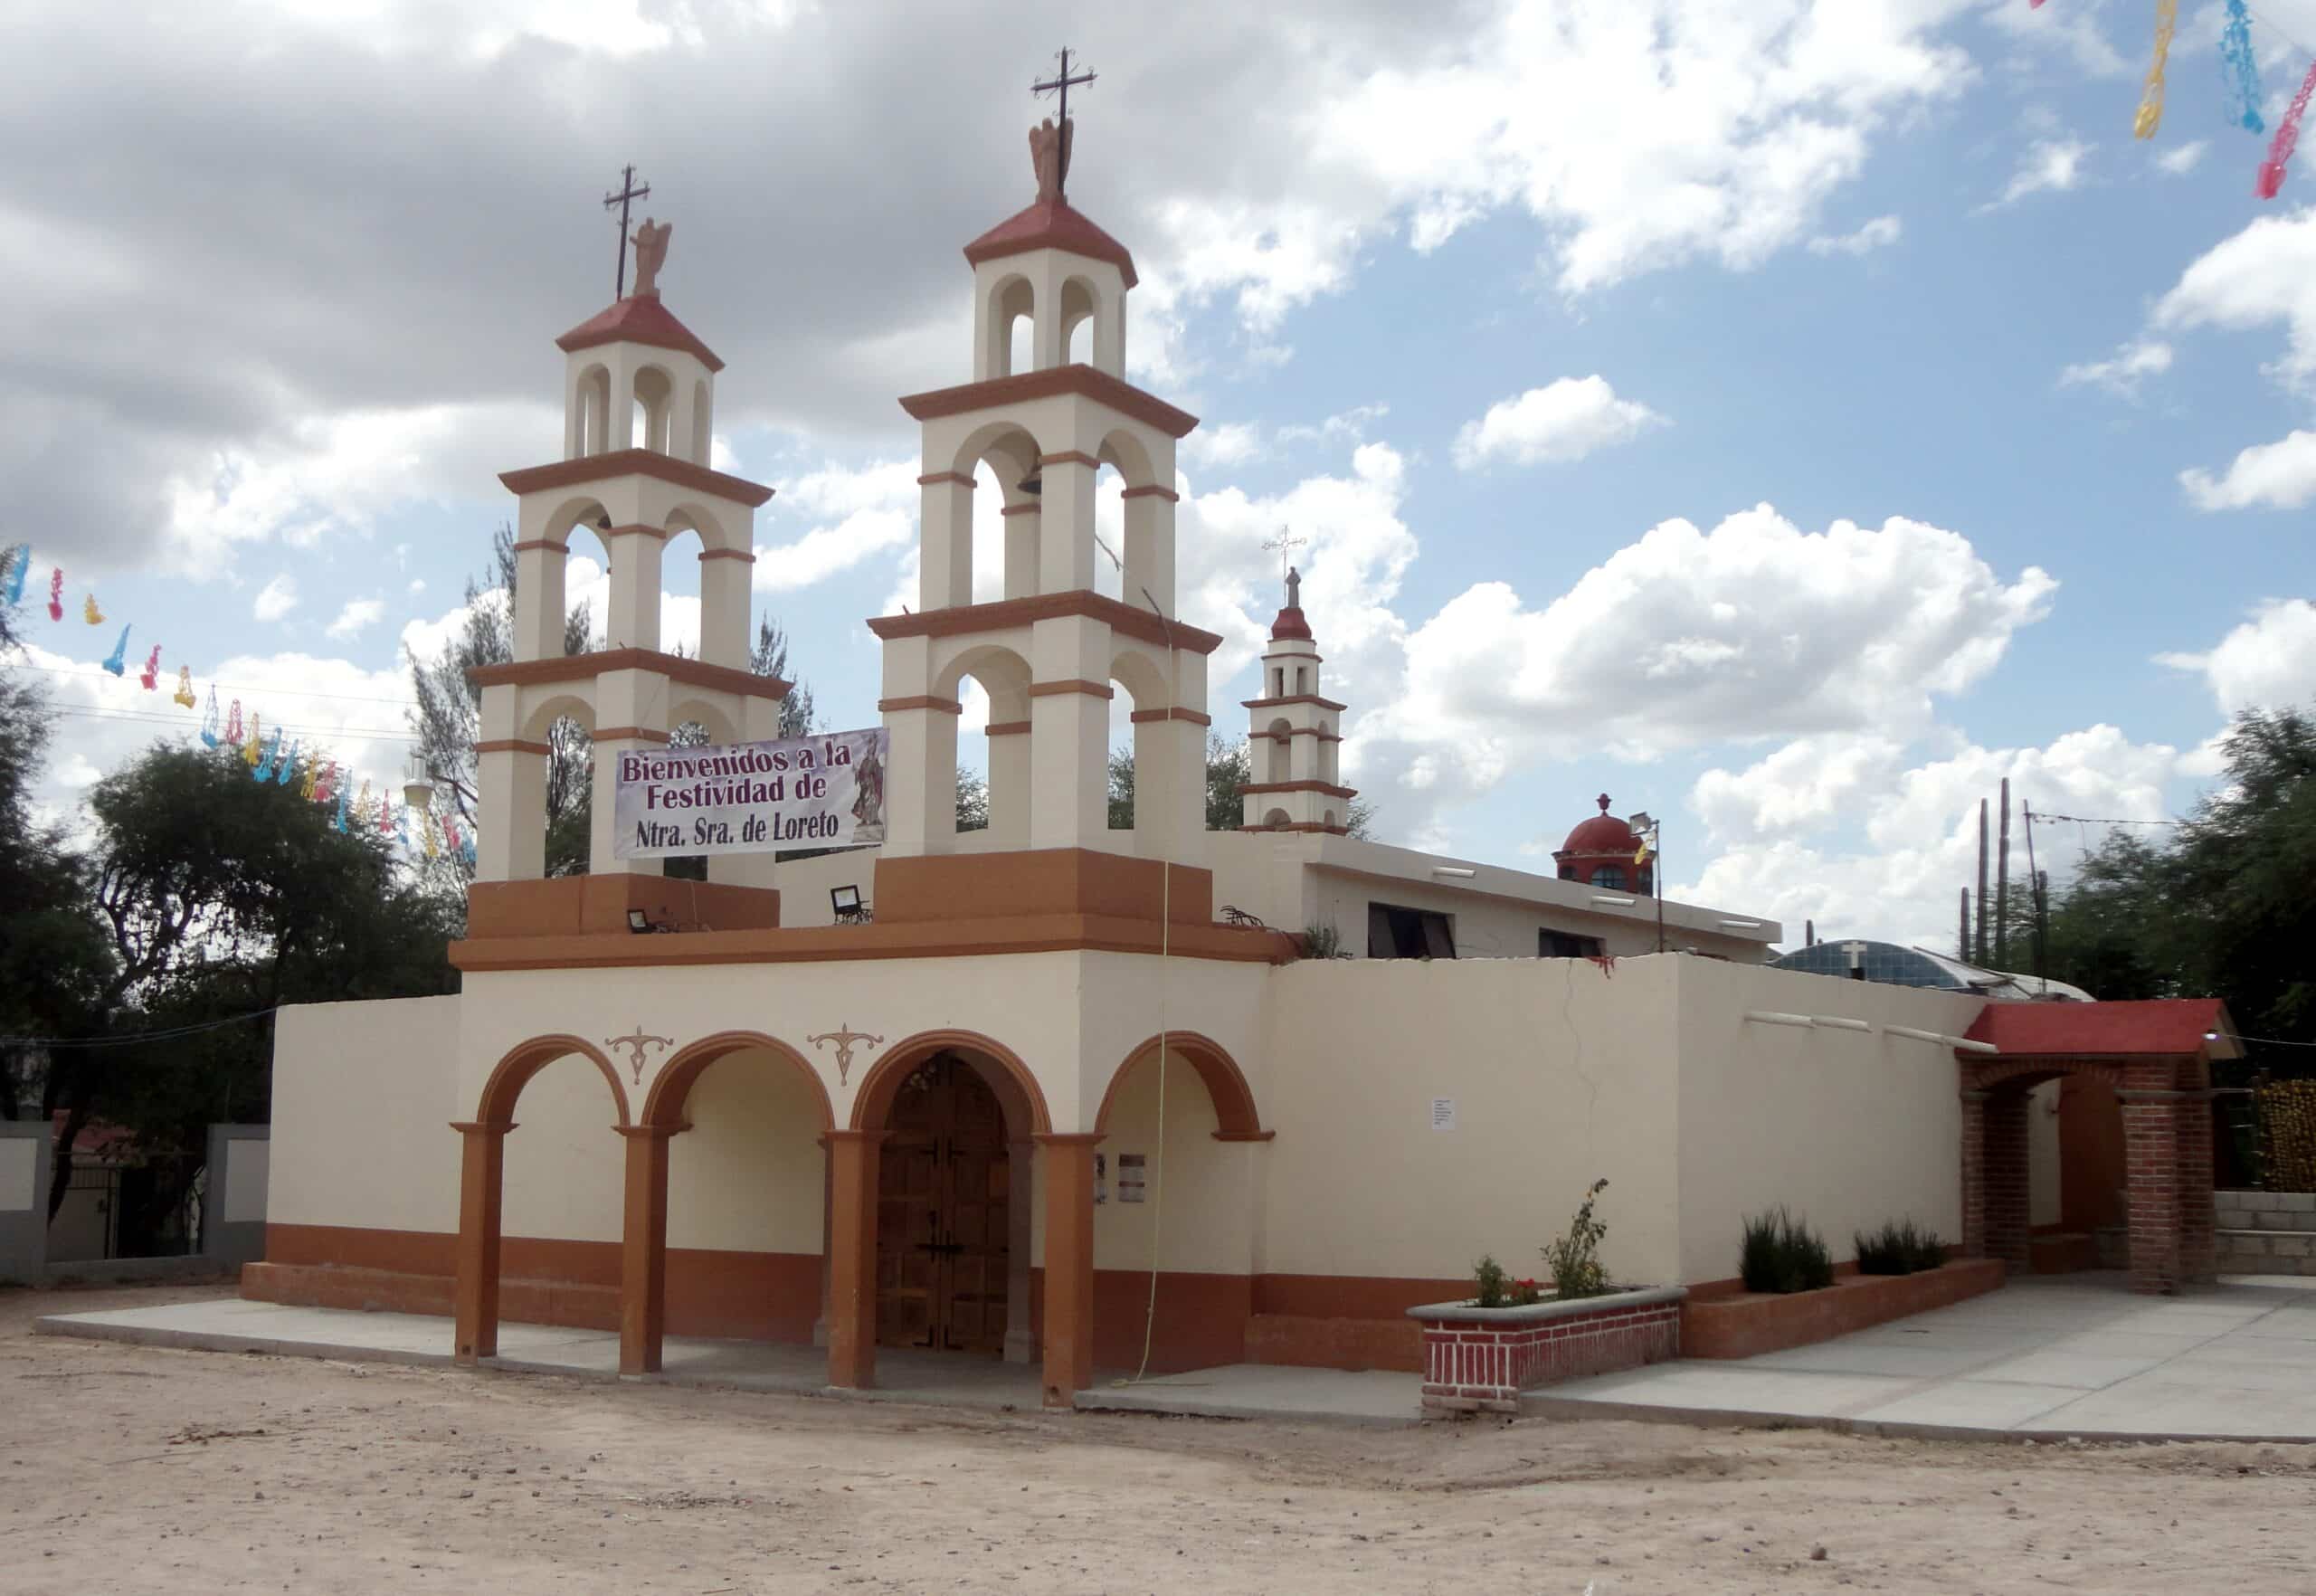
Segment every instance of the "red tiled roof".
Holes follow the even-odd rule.
[[[711,371],[720,371],[725,364],[694,334],[671,314],[655,293],[649,297],[626,297],[556,339],[557,346],[568,353],[621,340],[687,352],[699,358]]]
[[[2003,1055],[2078,1056],[2186,1056],[2202,1051],[2207,1032],[2217,1031],[2220,1040],[2210,1044],[2216,1057],[2236,1057],[2232,1024],[2219,998],[2089,1002],[1989,1002],[1966,1034],[1969,1040],[1994,1043]]]
[[[973,265],[1047,247],[1059,249],[1116,265],[1121,271],[1125,286],[1131,290],[1138,280],[1129,251],[1098,226],[1061,200],[1035,203],[973,240],[963,251],[967,261]]]
[[[1297,605],[1282,608],[1276,617],[1270,635],[1273,640],[1292,640],[1313,641],[1313,634],[1302,610]]]

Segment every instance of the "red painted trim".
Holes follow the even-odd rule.
[[[1037,621],[1079,615],[1106,622],[1113,630],[1144,641],[1210,655],[1223,643],[1221,636],[1177,622],[1165,623],[1152,613],[1088,591],[1074,590],[1061,593],[947,607],[900,615],[870,618],[866,624],[882,641],[917,636],[938,637],[1032,626]]]
[[[510,491],[519,494],[593,483],[622,476],[641,475],[693,489],[751,508],[760,507],[775,494],[774,489],[650,450],[630,448],[501,473],[499,480]]]
[[[1068,394],[1087,398],[1179,440],[1197,426],[1199,419],[1134,386],[1086,364],[1072,364],[905,396],[899,403],[912,418],[921,422],[983,410],[1008,407],[1038,399]]]
[[[778,699],[786,696],[790,684],[781,679],[652,650],[624,648],[471,668],[467,676],[478,687],[508,684],[521,686],[590,680],[607,673],[625,670],[650,671],[690,686],[746,697]]]

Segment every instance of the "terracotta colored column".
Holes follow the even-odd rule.
[[[451,1126],[463,1136],[460,1233],[456,1259],[456,1291],[454,1315],[454,1359],[470,1366],[483,1358],[495,1357],[498,1318],[504,1135],[516,1127],[513,1122],[454,1122]]]
[[[666,1254],[669,1138],[689,1126],[626,1126],[616,1127],[626,1141],[626,1176],[622,1249],[620,1373],[631,1375],[656,1373],[661,1369],[665,1325]]]
[[[1984,1146],[1985,1232],[1988,1255],[2004,1259],[2013,1272],[2026,1272],[2031,1266],[2031,1235],[2029,1118],[2030,1098],[2024,1086],[2008,1085],[1997,1088],[1984,1104]]]
[[[2177,1106],[2177,1162],[2180,1232],[2180,1271],[2184,1282],[2210,1282],[2216,1278],[2216,1211],[2213,1169],[2214,1118],[2208,1088],[2187,1091]]]
[[[1988,1256],[1986,1186],[1985,1182],[1985,1105],[1988,1095],[1984,1090],[1970,1089],[1962,1091],[1961,1183],[1962,1240],[1964,1256],[1976,1259]]]
[[[1094,1152],[1101,1135],[1042,1133],[1032,1137],[1043,1148],[1046,1204],[1043,1316],[1043,1403],[1049,1408],[1070,1408],[1076,1392],[1090,1385],[1093,1375],[1093,1306],[1092,1300]]]
[[[2132,1290],[2146,1294],[2174,1294],[2180,1279],[2181,1247],[2176,1093],[2168,1090],[2126,1089],[2119,1092],[2124,1129],[2130,1259]]]
[[[1008,1141],[1009,1167],[1007,1321],[1002,1358],[1009,1363],[1027,1364],[1036,1358],[1037,1344],[1030,1316],[1033,1219],[1031,1198],[1034,1190],[1032,1157],[1035,1145],[1027,1139]]]
[[[876,1342],[877,1203],[880,1145],[886,1132],[840,1130],[826,1132],[822,1140],[830,1154],[830,1287],[828,1309],[829,1384],[863,1390],[874,1386]]]

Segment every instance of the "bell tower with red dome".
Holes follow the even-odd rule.
[[[1559,879],[1582,882],[1604,890],[1628,892],[1642,896],[1653,895],[1654,860],[1636,863],[1644,840],[1627,821],[1609,813],[1611,799],[1606,793],[1596,798],[1601,812],[1579,823],[1569,834],[1562,847],[1553,852]]]
[[[1250,714],[1250,782],[1239,787],[1244,806],[1241,831],[1294,831],[1347,835],[1350,802],[1357,793],[1339,782],[1339,717],[1346,706],[1319,694],[1322,659],[1299,602],[1300,573],[1290,567],[1286,575],[1286,604],[1277,614],[1261,663],[1263,686],[1259,697],[1244,702]]]

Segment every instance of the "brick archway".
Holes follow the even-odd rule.
[[[2164,1000],[2141,1002],[2043,1004],[1990,1003],[1968,1034],[1997,1052],[1959,1055],[1963,1112],[1961,1162],[1964,1250],[1968,1256],[2001,1258],[2016,1270],[2028,1266],[2030,1247],[2028,1093],[2042,1082],[2068,1076],[2096,1079],[2116,1090],[2123,1120],[2131,1277],[2134,1291],[2164,1295],[2214,1278],[2216,1264],[2209,1071],[2211,1058],[2235,1056],[2231,1029],[2216,1000]]]

